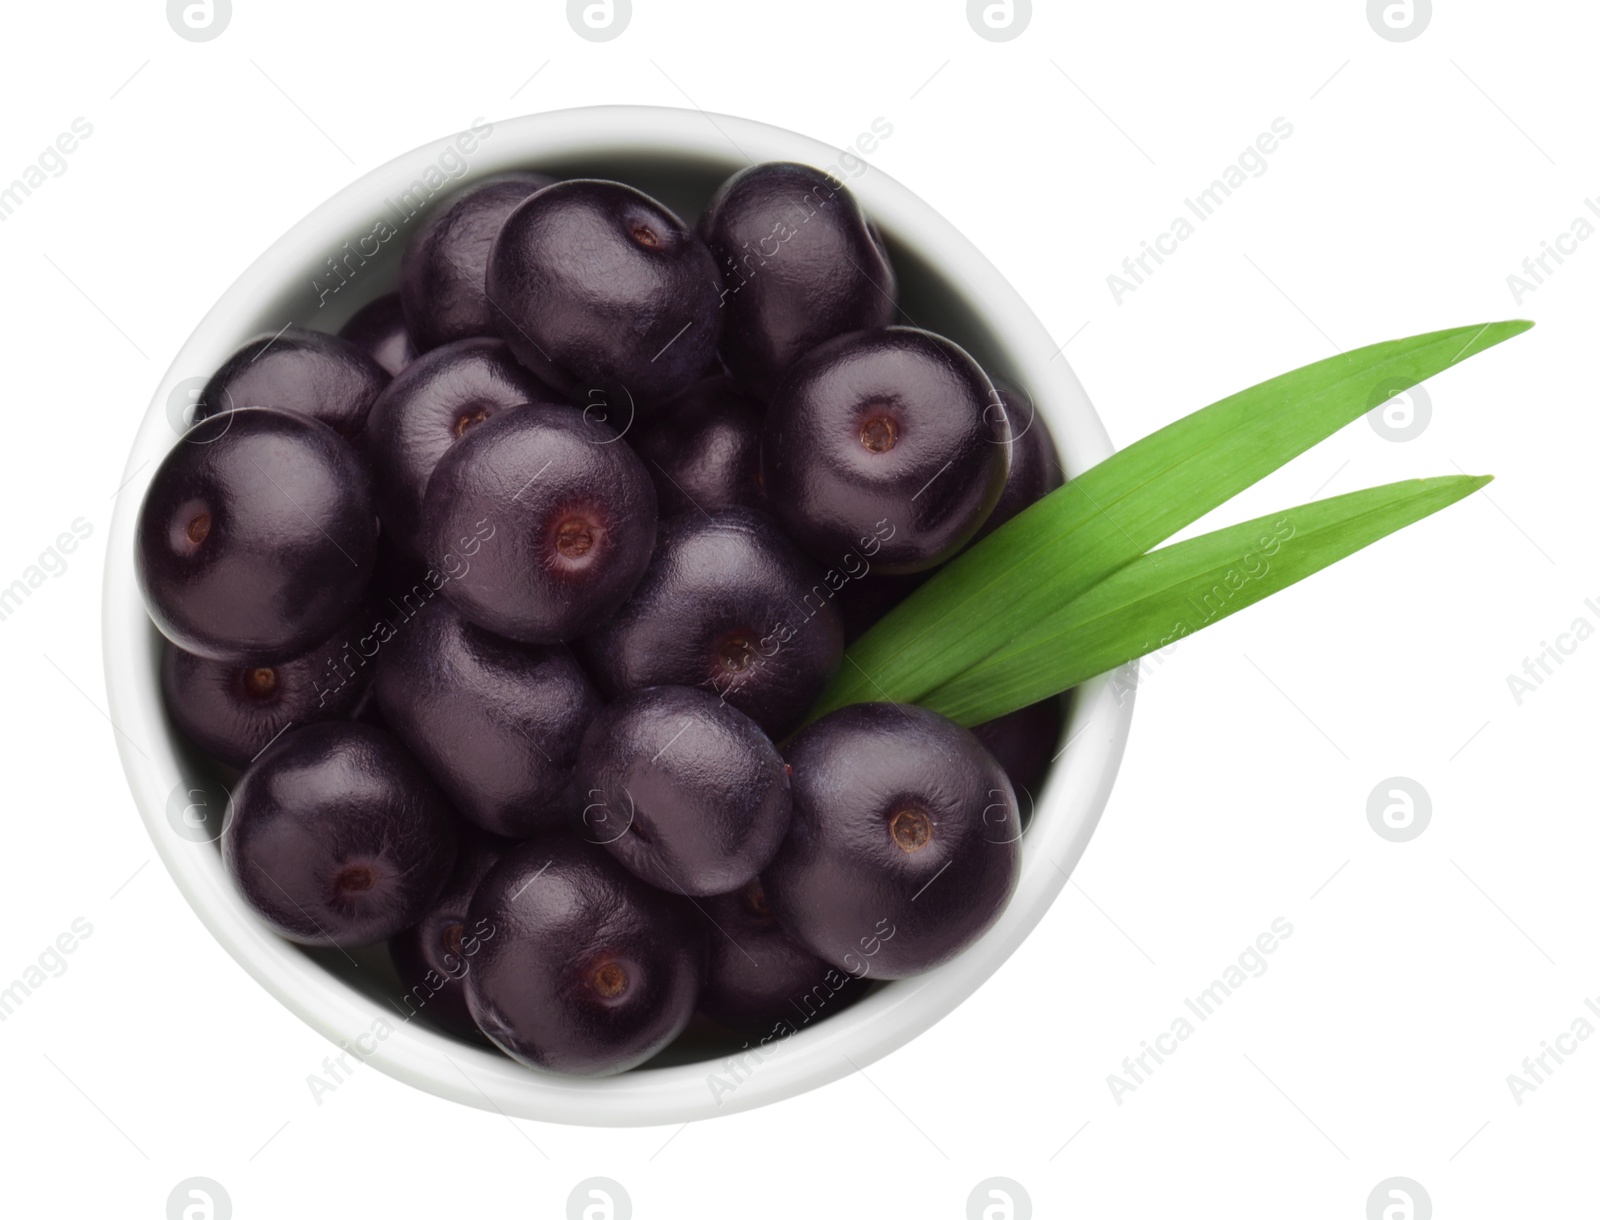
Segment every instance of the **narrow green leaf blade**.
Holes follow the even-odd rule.
[[[1505,321],[1445,330],[1365,347],[1281,375],[1203,408],[1130,445],[1034,505],[950,563],[851,647],[835,681],[812,711],[812,718],[849,703],[884,698],[912,701],[971,666],[1068,601],[1369,410],[1377,393],[1390,397],[1532,327],[1531,321]]]
[[[1400,482],[1300,506],[1165,547],[1128,564],[997,651],[931,691],[914,701],[970,726],[1013,711],[1166,646],[1283,589],[1382,538],[1453,503],[1488,483],[1491,476],[1453,476]]]

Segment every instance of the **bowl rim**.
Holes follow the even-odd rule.
[[[295,223],[242,273],[207,312],[163,376],[135,436],[109,529],[103,596],[102,644],[110,717],[129,788],[159,857],[188,903],[220,944],[264,988],[321,1035],[387,1074],[445,1098],[512,1117],[589,1126],[633,1126],[683,1122],[741,1112],[822,1086],[871,1064],[926,1030],[966,999],[1005,961],[1044,916],[1082,855],[1107,800],[1130,732],[1136,666],[1086,682],[1068,700],[1062,751],[1035,803],[1016,892],[997,923],[969,951],[926,975],[885,985],[831,1018],[719,1060],[643,1069],[604,1078],[571,1078],[529,1070],[491,1049],[480,1049],[397,1013],[336,977],[259,922],[233,891],[211,842],[181,836],[170,821],[174,797],[193,786],[153,681],[157,648],[134,575],[133,542],[137,511],[157,463],[175,441],[172,398],[195,373],[208,373],[258,329],[264,302],[284,300],[285,268],[314,267],[353,235],[370,231],[376,198],[390,199],[457,145],[453,135],[420,146],[362,175]],[[877,224],[943,272],[979,315],[1048,420],[1072,478],[1112,453],[1111,440],[1061,351],[1036,316],[990,261],[948,221],[882,170],[860,158],[847,184]],[[793,161],[828,167],[848,151],[757,120],[674,107],[603,105],[543,112],[491,122],[467,171],[451,190],[487,175],[580,156],[691,156],[703,161]]]

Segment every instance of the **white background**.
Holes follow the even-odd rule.
[[[0,1025],[6,1214],[161,1217],[175,1182],[200,1173],[224,1184],[238,1216],[564,1215],[568,1190],[591,1174],[623,1182],[638,1216],[964,1215],[971,1187],[994,1174],[1022,1183],[1037,1215],[1362,1217],[1377,1182],[1401,1174],[1423,1184],[1439,1217],[1591,1213],[1600,1037],[1585,1043],[1518,1105],[1505,1080],[1600,997],[1595,896],[1594,693],[1600,643],[1585,642],[1519,706],[1506,677],[1581,616],[1600,626],[1593,534],[1597,241],[1518,303],[1506,277],[1572,223],[1600,182],[1594,134],[1595,5],[1445,3],[1414,42],[1380,39],[1357,0],[1041,4],[1022,36],[1000,44],[976,36],[958,0],[809,0],[805,5],[636,0],[631,28],[609,44],[581,41],[554,0],[352,3],[238,0],[226,33],[205,45],[179,39],[157,0],[6,6],[0,100],[0,182],[19,174],[80,115],[94,133],[0,228],[7,431],[0,491],[0,585],[15,579],[79,516],[95,533],[1,628],[6,799],[0,982],[18,976],[79,916],[94,926],[68,964]],[[1493,472],[1499,480],[1476,497],[1182,644],[1145,682],[1121,779],[1074,882],[1023,949],[938,1028],[860,1074],[779,1106],[682,1128],[599,1131],[511,1121],[440,1101],[364,1067],[318,1105],[305,1084],[330,1047],[268,996],[209,938],[162,870],[127,795],[104,714],[97,627],[104,538],[128,443],[164,368],[211,301],[282,230],[359,173],[472,120],[596,102],[692,104],[847,144],[880,115],[895,127],[872,159],[944,212],[1009,276],[1058,339],[1120,444],[1244,385],[1350,346],[1445,326],[1528,315],[1539,329],[1435,380],[1431,424],[1404,444],[1359,421],[1228,507],[1210,525],[1410,475]],[[1142,286],[1117,304],[1105,280],[1281,115],[1295,128],[1268,164]],[[1295,932],[1224,1008],[1119,1105],[1105,1081],[1280,915]],[[1367,824],[1368,793],[1397,774],[1431,793],[1433,821],[1412,843],[1388,843]]]

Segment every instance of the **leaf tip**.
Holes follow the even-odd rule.
[[[1480,325],[1461,327],[1449,332],[1452,336],[1469,335],[1464,344],[1445,367],[1450,367],[1530,330],[1535,324],[1532,320],[1517,319],[1487,322]]]
[[[1495,476],[1491,474],[1469,475],[1463,473],[1455,476],[1443,476],[1441,482],[1450,484],[1452,489],[1450,493],[1450,502],[1454,503],[1470,496],[1494,481]]]

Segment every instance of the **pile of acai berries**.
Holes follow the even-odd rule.
[[[994,923],[1019,877],[1019,793],[1038,780],[1060,735],[1057,705],[1043,703],[971,731],[916,705],[859,703],[806,722],[852,639],[962,549],[1061,483],[1059,460],[1042,422],[949,339],[897,322],[897,282],[883,238],[842,183],[800,164],[757,164],[724,182],[694,230],[654,199],[619,182],[509,173],[474,183],[434,211],[403,252],[398,292],[362,309],[337,336],[295,326],[243,346],[208,380],[188,430],[155,471],[137,521],[137,573],[148,610],[166,640],[161,683],[170,720],[195,747],[238,773],[221,844],[226,867],[246,903],[280,935],[307,946],[387,945],[411,1012],[545,1070],[599,1075],[635,1067],[671,1043],[696,1015],[745,1037],[803,1025],[844,1008],[873,981],[914,975],[948,961]]]

